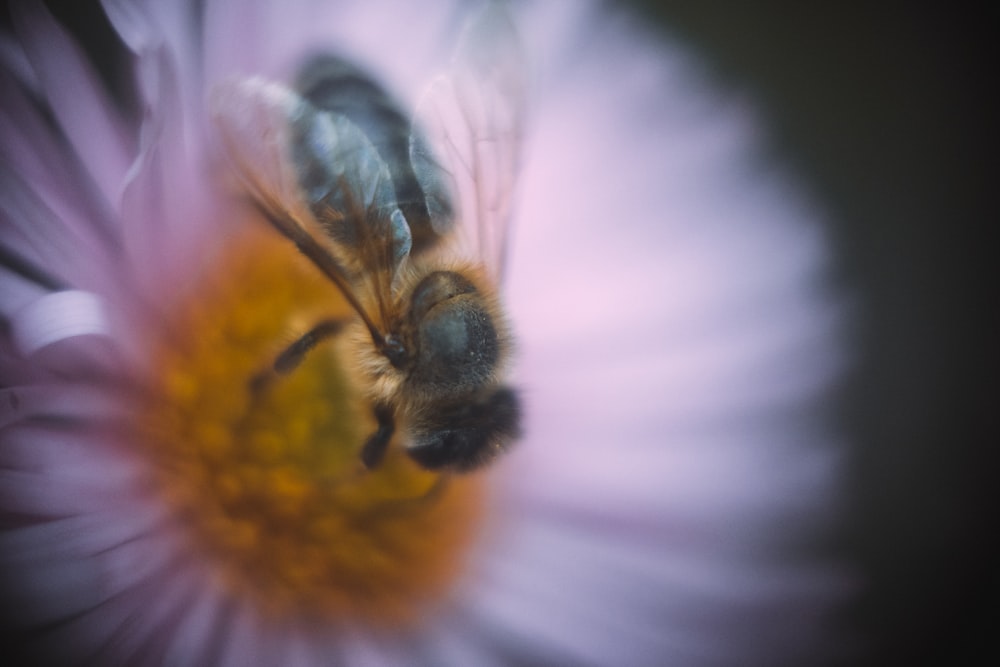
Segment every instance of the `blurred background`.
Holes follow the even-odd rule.
[[[667,37],[695,51],[718,84],[748,96],[763,115],[775,159],[786,165],[828,216],[842,284],[854,308],[853,342],[857,361],[843,393],[839,428],[851,442],[842,530],[827,547],[856,569],[864,588],[839,621],[862,643],[865,664],[1000,664],[1000,617],[997,534],[1000,487],[993,452],[997,444],[997,345],[997,301],[992,283],[992,228],[998,219],[987,167],[996,160],[996,39],[999,12],[995,5],[934,7],[886,3],[754,3],[634,2],[634,9]],[[110,80],[119,72],[114,39],[95,2],[51,2],[52,11],[83,41]]]
[[[842,404],[842,424],[852,444],[843,532],[834,547],[860,572],[865,589],[843,620],[868,647],[866,664],[1000,665],[1000,558],[997,447],[997,324],[999,307],[994,285],[997,194],[989,166],[997,162],[997,33],[1000,8],[992,2],[942,6],[918,3],[644,3],[637,4],[666,34],[700,53],[718,82],[748,93],[763,112],[773,149],[829,215],[843,283],[854,302],[857,360]]]

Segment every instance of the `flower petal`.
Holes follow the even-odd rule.
[[[101,282],[93,280],[94,266],[114,266],[116,245],[112,211],[94,190],[92,183],[60,136],[44,121],[21,87],[4,72],[0,72],[0,88],[5,102],[0,109],[0,154],[4,159],[0,172],[0,243],[28,262],[68,284],[97,287]]]
[[[164,665],[217,664],[219,654],[223,647],[231,621],[232,611],[232,601],[220,595],[218,589],[210,579],[199,582],[199,587],[193,600],[189,600],[184,610],[184,614],[175,630],[170,635]]]
[[[108,335],[109,329],[102,302],[98,296],[92,293],[78,290],[69,290],[47,294],[29,304],[16,315],[13,322],[13,338],[23,354],[30,355],[42,348],[68,338],[85,335]]]
[[[18,572],[18,578],[4,583],[10,607],[18,609],[17,625],[26,628],[68,619],[98,607],[122,591],[113,575],[133,576],[114,570],[106,554],[115,553],[138,535],[150,532],[163,517],[154,510],[140,511],[133,507],[117,511],[107,508],[99,514],[79,515],[5,531],[0,537],[0,552],[5,572]]]
[[[82,162],[88,165],[89,171],[108,203],[118,199],[123,178],[129,166],[133,152],[131,139],[122,129],[126,126],[105,94],[100,81],[88,65],[88,61],[43,5],[36,3],[14,3],[11,13],[17,33],[42,88],[42,93]]]

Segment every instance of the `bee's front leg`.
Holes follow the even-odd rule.
[[[271,365],[255,374],[249,382],[250,391],[254,396],[258,395],[263,391],[278,377],[289,373],[299,366],[308,352],[321,342],[338,334],[349,320],[343,319],[322,321],[292,343],[279,354]]]
[[[378,426],[376,431],[366,441],[361,452],[361,461],[365,468],[370,470],[377,466],[384,457],[395,430],[395,422],[392,407],[381,403],[375,405],[374,412]]]

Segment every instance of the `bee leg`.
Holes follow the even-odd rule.
[[[377,466],[384,457],[395,430],[395,422],[391,408],[383,404],[376,404],[374,412],[378,425],[377,429],[366,441],[361,452],[361,461],[365,468],[370,470]]]
[[[253,395],[258,395],[263,391],[278,377],[289,373],[299,366],[308,352],[321,342],[338,334],[347,322],[344,318],[337,320],[325,320],[321,322],[291,344],[277,356],[273,364],[255,374],[249,382],[250,390]]]

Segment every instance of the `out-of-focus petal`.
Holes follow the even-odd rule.
[[[49,294],[30,303],[15,315],[13,333],[14,340],[23,354],[28,355],[55,342],[76,336],[87,335],[106,335],[110,333],[102,302],[96,294],[77,290],[68,290]]]
[[[15,27],[40,84],[44,96],[80,159],[86,163],[90,173],[107,201],[114,202],[118,199],[122,180],[131,160],[133,138],[124,131],[125,125],[114,106],[103,92],[99,79],[89,67],[87,60],[66,33],[55,21],[42,3],[13,3],[12,12]]]
[[[190,257],[196,261],[199,246],[211,245],[212,235],[201,227],[209,216],[206,201],[209,183],[203,148],[202,122],[185,122],[181,88],[174,60],[169,52],[158,49],[141,56],[140,63],[147,85],[155,89],[150,92],[150,106],[145,110],[140,133],[140,149],[123,185],[121,208],[122,234],[130,262],[135,268],[139,290],[153,297],[167,285],[182,287],[183,278],[190,277],[176,262],[177,257]]]
[[[5,73],[0,73],[0,89],[5,97],[0,112],[0,154],[4,159],[0,173],[0,241],[27,261],[70,284],[94,287],[105,287],[91,269],[94,263],[112,263],[116,261],[111,208],[99,195],[82,163],[69,153],[62,137],[42,120],[20,86]]]

